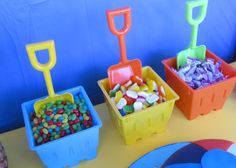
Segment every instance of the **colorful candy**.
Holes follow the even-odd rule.
[[[121,98],[117,104],[116,103],[116,107],[120,110],[126,105],[127,105],[127,102],[125,98]]]
[[[137,76],[133,76],[132,75],[131,80],[133,83],[138,83],[136,84],[141,85],[143,83],[143,79]]]
[[[126,90],[126,95],[131,98],[136,99],[137,99],[138,95],[135,91],[129,90],[127,92]]]
[[[149,103],[147,104],[152,104],[157,101],[158,101],[159,97],[155,94],[152,94],[146,98],[146,101]]]
[[[141,101],[137,101],[133,104],[134,110],[134,111],[138,111],[142,110],[143,104]]]
[[[112,101],[116,106],[120,112],[121,115],[124,116],[131,113],[136,112],[159,103],[166,101],[166,95],[165,90],[163,86],[158,86],[156,82],[154,80],[150,79],[144,80],[141,78],[137,76],[132,76],[130,80],[129,80],[123,85],[117,84],[109,93]]]
[[[178,70],[173,69],[173,71],[175,71],[181,79],[183,79],[188,85],[194,89],[196,89],[211,85],[222,80],[225,80],[227,77],[221,72],[220,67],[221,63],[220,62],[216,62],[212,59],[211,58],[207,58],[206,61],[203,61],[196,58],[187,58],[187,64]]]
[[[75,96],[74,99],[75,100],[75,104],[73,104],[67,101],[63,101],[59,100],[55,102],[51,102],[47,104],[42,106],[39,113],[32,112],[30,117],[33,134],[36,144],[39,145],[53,140],[58,139],[67,135],[75,133],[87,128],[91,127],[93,124],[91,115],[86,104],[85,105],[85,100],[79,96]],[[116,86],[116,89],[119,90],[121,86]]]

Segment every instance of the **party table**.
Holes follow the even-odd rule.
[[[222,110],[214,111],[204,116],[200,116],[192,121],[187,120],[178,108],[175,107],[172,115],[165,132],[161,134],[156,134],[146,139],[141,140],[134,144],[129,146],[125,145],[109,115],[105,103],[94,106],[102,119],[103,125],[100,132],[100,144],[98,150],[97,159],[90,161],[84,161],[77,167],[82,168],[124,168],[128,166],[142,155],[154,149],[166,144],[184,141],[189,141],[203,139],[224,139],[236,142],[235,126],[236,120],[236,88],[227,100]],[[28,167],[39,168],[43,166],[36,154],[29,150],[25,132],[25,128],[21,128],[1,134],[0,135],[0,140],[4,146],[8,157],[9,167],[12,168],[26,168]],[[236,68],[236,62],[231,64]]]

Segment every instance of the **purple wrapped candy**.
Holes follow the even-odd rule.
[[[194,86],[195,86],[193,82],[192,81],[190,82],[186,82],[190,87],[194,88]]]
[[[192,76],[185,76],[185,81],[187,82],[191,82],[193,78]]]
[[[189,71],[191,67],[190,64],[186,64],[188,65],[182,67],[177,71],[180,73],[185,73]]]
[[[203,74],[198,73],[194,73],[192,76],[193,79],[196,80],[201,81],[199,80],[203,79]]]
[[[227,76],[224,76],[224,75],[220,69],[221,65],[221,62],[217,62],[215,63],[214,59],[208,58],[204,61],[196,58],[190,58],[192,57],[188,58],[187,59],[187,63],[185,66],[181,67],[177,70],[173,68],[171,69],[176,73],[177,73],[180,78],[185,81],[188,85],[194,89],[205,87],[220,81],[223,80],[227,79]]]
[[[186,81],[185,76],[185,74],[180,72],[177,72],[177,73],[182,80]]]
[[[192,75],[195,71],[196,71],[197,67],[194,63],[193,67],[192,65],[190,69],[186,74],[188,76]]]

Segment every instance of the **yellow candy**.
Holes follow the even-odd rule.
[[[139,85],[138,87],[137,83],[135,83],[131,86],[130,86],[129,90],[136,91],[134,92],[139,92],[140,90]]]
[[[123,93],[121,91],[117,91],[119,92],[116,92],[115,99],[114,98],[115,103],[118,103],[121,98],[123,97]]]
[[[157,85],[155,81],[153,80],[147,80],[147,84],[150,91],[151,90],[152,91],[157,90]]]
[[[145,84],[144,84],[140,86],[140,90],[143,91],[147,91],[148,90],[148,86]]]
[[[45,114],[44,113],[43,109],[42,111],[41,109],[39,113],[41,114],[39,115],[41,115]]]
[[[36,115],[39,119],[41,116],[41,114],[40,113],[36,113]]]
[[[51,125],[50,128],[55,129],[56,127],[56,125]]]
[[[61,114],[56,114],[54,117],[56,120],[60,117],[61,117]]]
[[[146,92],[150,94],[153,94],[154,93],[153,90],[148,89]]]

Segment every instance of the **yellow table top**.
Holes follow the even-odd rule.
[[[142,155],[160,146],[181,141],[189,141],[203,139],[213,139],[213,138],[230,140],[236,142],[236,135],[235,131],[236,115],[235,107],[236,103],[236,90],[235,88],[232,94],[225,103],[223,109],[212,112],[204,116],[199,116],[198,118],[191,121],[187,120],[181,112],[175,107],[167,128],[165,132],[148,138],[129,146],[125,145],[122,139],[111,120],[106,107],[105,104],[102,104],[95,106],[103,122],[103,126],[100,130],[100,143],[97,158],[91,161],[84,161],[77,167],[82,168],[124,168],[128,166]],[[21,128],[0,135],[0,140],[4,146],[8,157],[9,167],[12,168],[36,168],[43,167],[41,162],[35,153],[30,151],[28,147],[28,143],[26,137],[25,128]],[[236,62],[232,64],[236,68]]]

